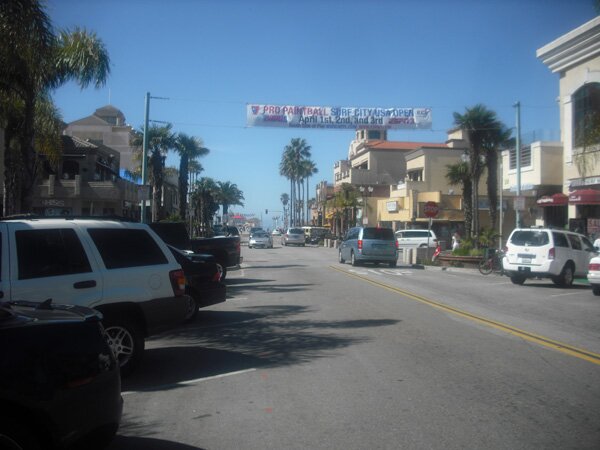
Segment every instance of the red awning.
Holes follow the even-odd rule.
[[[600,191],[592,189],[580,189],[570,193],[568,199],[569,204],[594,205],[600,205]]]
[[[542,207],[549,206],[564,206],[568,204],[569,197],[562,193],[556,193],[549,196],[544,196],[540,197],[537,201],[537,205]]]

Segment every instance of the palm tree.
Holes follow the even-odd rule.
[[[283,207],[284,219],[283,224],[284,222],[284,228],[287,228],[288,224],[287,207],[287,206],[289,202],[289,195],[286,193],[282,193],[280,197],[280,201],[282,202]]]
[[[218,188],[217,199],[221,204],[223,209],[223,214],[224,222],[227,223],[228,207],[235,205],[244,206],[243,202],[244,198],[243,193],[237,186],[236,184],[228,181],[224,182],[218,181],[217,184]]]
[[[457,127],[465,131],[468,143],[469,165],[469,169],[473,190],[473,219],[471,225],[471,234],[475,236],[475,243],[477,246],[477,237],[479,233],[479,210],[478,206],[479,198],[479,181],[485,167],[486,148],[495,147],[494,141],[502,125],[497,118],[496,113],[487,109],[483,104],[478,104],[471,108],[466,108],[465,114],[454,113],[454,122]]]
[[[68,81],[75,81],[82,89],[94,84],[97,88],[104,84],[110,71],[108,54],[103,44],[94,34],[77,28],[73,31],[54,32],[49,18],[39,0],[13,0],[0,2],[0,62],[0,125],[5,131],[5,168],[6,172],[4,214],[30,211],[32,206],[32,190],[39,168],[36,145],[36,114],[39,110],[38,103],[50,98],[50,92]]]
[[[469,165],[466,161],[458,163],[446,166],[447,172],[445,176],[449,184],[454,186],[458,185],[462,187],[462,192],[464,208],[465,229],[466,237],[471,238],[471,231],[473,212],[473,206],[472,201],[473,197],[472,192],[472,183]]]
[[[161,126],[153,125],[148,128],[148,166],[150,170],[148,182],[152,187],[152,221],[156,221],[162,218],[162,189],[165,176],[164,171],[166,158],[169,151],[174,149],[176,144],[176,137],[172,131],[172,125],[168,124]],[[143,144],[143,128],[136,132],[131,145],[139,147]]]
[[[175,148],[180,157],[179,175],[178,180],[180,215],[184,220],[187,216],[187,209],[188,187],[190,171],[190,162],[195,160],[200,157],[205,156],[209,153],[209,149],[204,147],[201,139],[180,132],[176,137]]]
[[[280,174],[290,180],[290,200],[291,210],[290,214],[292,225],[297,225],[300,221],[300,212],[297,207],[300,200],[297,195],[301,188],[303,179],[302,174],[302,161],[311,157],[311,147],[306,143],[305,139],[299,138],[292,138],[289,144],[285,146],[280,165]]]
[[[484,145],[486,166],[488,174],[487,181],[487,193],[489,201],[490,225],[491,230],[495,230],[498,213],[498,182],[497,178],[498,166],[498,151],[503,148],[507,148],[512,144],[514,147],[514,141],[511,137],[512,131],[504,126],[501,122],[498,122],[498,128],[490,130],[490,139]]]
[[[206,177],[202,177],[201,179],[195,182],[191,198],[191,203],[193,206],[195,212],[194,216],[198,218],[200,226],[200,230],[192,230],[192,234],[205,236],[209,234],[210,228],[214,214],[218,211],[219,205],[217,200],[218,186],[216,182],[212,178]]]
[[[306,211],[306,223],[308,223],[310,219],[309,208],[309,180],[311,176],[317,174],[318,170],[314,161],[310,160],[304,160],[302,163],[302,173],[306,181],[306,193],[305,195],[307,208]]]

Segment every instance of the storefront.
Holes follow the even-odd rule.
[[[543,208],[543,218],[545,226],[563,228],[568,224],[568,196],[562,193],[554,193],[556,194],[541,196],[536,202],[537,206]]]
[[[575,190],[568,195],[568,204],[576,206],[576,213],[575,218],[569,220],[569,228],[575,231],[591,236],[598,236],[600,233],[599,221],[600,223],[600,190],[587,188]]]

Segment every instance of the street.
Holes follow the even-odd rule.
[[[508,278],[494,274],[484,277],[477,270],[372,266],[355,267],[337,262],[337,249],[317,247],[282,247],[276,237],[274,249],[242,249],[244,261],[241,269],[227,274],[228,301],[200,311],[197,321],[149,340],[142,367],[131,377],[123,380],[124,414],[119,434],[108,449],[278,449],[291,448],[350,449],[427,448],[438,449],[599,448],[600,442],[600,301],[583,283],[566,290],[547,280],[529,280],[522,286],[513,285]]]

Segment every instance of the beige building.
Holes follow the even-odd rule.
[[[590,235],[600,235],[600,57],[600,16],[569,32],[537,50],[537,57],[554,73],[559,74],[559,93],[561,140],[563,145],[562,162],[562,177],[561,190],[540,200],[566,211],[570,228],[580,230]]]
[[[119,152],[103,145],[97,145],[75,137],[63,136],[63,155],[56,170],[47,165],[45,173],[34,187],[33,200],[33,213],[47,216],[66,215],[115,215],[139,219],[138,186],[119,177]]]
[[[98,145],[104,145],[117,151],[120,155],[120,168],[124,170],[133,171],[139,166],[139,162],[133,161],[133,148],[130,144],[133,132],[132,127],[126,123],[125,115],[118,109],[111,105],[108,105],[98,109],[90,116],[69,123],[64,131],[65,135],[77,137],[83,140]]]

